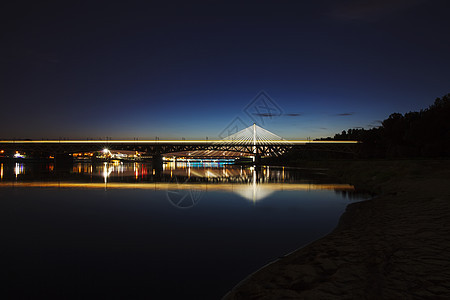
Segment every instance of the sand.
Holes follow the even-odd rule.
[[[446,161],[394,162],[356,163],[342,171],[341,175],[352,174],[360,186],[363,181],[363,188],[377,191],[379,196],[367,201],[350,204],[341,218],[337,228],[328,235],[268,265],[246,278],[226,295],[223,299],[450,299],[450,163]]]

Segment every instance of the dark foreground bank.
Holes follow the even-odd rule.
[[[341,218],[338,227],[327,236],[276,261],[251,275],[235,287],[226,295],[224,299],[419,299],[448,299],[450,294],[450,197],[450,161],[416,161],[328,162],[309,162],[307,166],[330,166],[330,173],[354,184],[358,187],[379,194],[373,200],[350,204]]]

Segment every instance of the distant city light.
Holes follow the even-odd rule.
[[[26,157],[18,152],[14,154],[14,158],[23,158]]]

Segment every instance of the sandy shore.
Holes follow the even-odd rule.
[[[350,204],[341,218],[338,226],[332,233],[272,263],[251,275],[231,290],[223,299],[450,299],[450,161],[391,162],[382,161],[380,162],[354,162],[344,168],[336,168],[335,175],[348,179],[368,190],[377,191],[379,196],[371,200]]]

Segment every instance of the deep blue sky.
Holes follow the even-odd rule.
[[[135,138],[217,138],[237,116],[245,125],[253,122],[244,109],[261,91],[265,91],[280,110],[281,116],[265,117],[250,114],[264,127],[286,138],[325,137],[349,128],[374,126],[394,112],[406,112],[426,108],[438,97],[450,92],[450,22],[448,1],[391,0],[375,1],[351,1],[319,1],[261,2],[233,5],[226,1],[203,5],[185,1],[181,4],[153,5],[148,2],[101,2],[91,1],[70,5],[63,1],[48,4],[37,1],[9,5],[1,4],[0,67],[1,78],[0,89],[1,113],[0,138],[83,138],[90,137]]]

